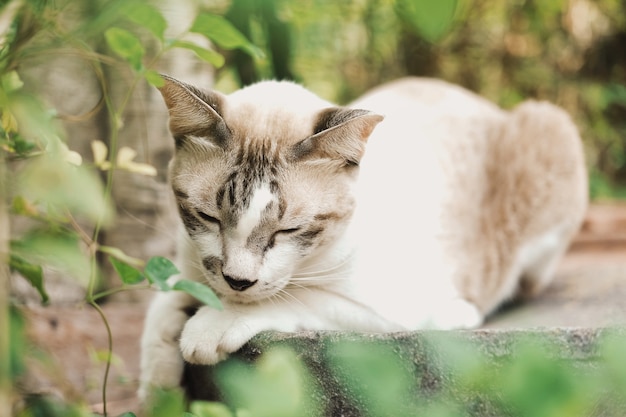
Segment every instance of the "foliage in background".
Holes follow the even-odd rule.
[[[118,144],[118,133],[122,126],[122,116],[133,91],[132,87],[120,103],[115,103],[106,92],[101,103],[106,109],[110,133],[106,145],[98,140],[92,143],[94,164],[86,163],[87,158],[67,148],[56,110],[47,106],[39,96],[26,90],[18,72],[43,51],[50,55],[72,52],[89,62],[104,92],[112,90],[103,75],[103,66],[128,66],[133,74],[132,86],[145,81],[157,87],[164,83],[153,67],[161,55],[174,48],[190,49],[201,59],[217,67],[224,64],[222,54],[183,38],[188,33],[198,33],[226,50],[240,48],[251,54],[260,55],[259,51],[222,16],[205,13],[198,14],[188,30],[171,39],[165,37],[167,23],[159,10],[147,2],[135,0],[117,0],[85,3],[89,16],[68,26],[72,2],[56,2],[41,0],[13,0],[2,4],[0,11],[0,162],[3,166],[2,190],[8,190],[1,197],[2,209],[0,216],[6,216],[8,208],[12,217],[10,235],[3,235],[3,239],[11,239],[9,254],[2,253],[2,262],[7,262],[12,271],[19,273],[37,289],[44,303],[49,299],[45,286],[45,270],[55,269],[84,282],[87,288],[85,301],[99,312],[107,328],[109,344],[102,394],[105,415],[107,410],[106,387],[112,356],[111,330],[98,301],[112,293],[142,287],[154,286],[162,291],[177,290],[186,292],[214,308],[222,308],[219,300],[207,286],[182,279],[172,284],[168,279],[179,272],[172,262],[162,257],[153,257],[146,262],[129,256],[117,248],[101,245],[99,241],[100,232],[115,220],[111,194],[114,171],[124,169],[138,174],[155,175],[154,167],[133,161],[136,151]],[[2,380],[18,381],[23,369],[24,354],[20,325],[11,318],[12,325],[0,327],[0,338],[11,341],[10,367],[0,366]],[[70,412],[70,406],[39,401],[31,408],[28,397],[19,415],[83,415]],[[122,287],[96,291],[100,267],[98,259],[107,258],[122,279]],[[148,51],[141,39],[148,32],[157,46]],[[12,398],[21,392],[3,392],[11,387],[1,386],[2,398]],[[0,316],[8,314],[7,306],[1,305]],[[1,286],[9,286],[3,273]]]
[[[70,50],[88,60],[104,91],[109,91],[103,72],[103,66],[125,66],[133,70],[133,85],[144,81],[158,87],[162,81],[153,68],[160,56],[173,48],[185,48],[216,67],[223,67],[217,82],[226,87],[268,76],[299,79],[323,96],[344,103],[375,84],[408,74],[440,77],[468,87],[509,108],[528,96],[550,100],[567,108],[580,125],[587,142],[592,169],[591,184],[594,196],[616,195],[614,184],[626,179],[626,57],[623,46],[626,35],[626,4],[617,0],[569,0],[492,2],[485,0],[368,0],[329,1],[235,0],[208,5],[211,13],[200,13],[185,33],[173,38],[165,38],[166,22],[159,10],[144,0],[86,1],[87,18],[68,26],[64,14],[71,1],[11,0],[0,5],[0,162],[7,177],[0,179],[9,193],[0,197],[20,226],[20,234],[11,234],[9,266],[28,279],[46,301],[45,270],[58,269],[88,283],[86,302],[101,312],[97,301],[113,292],[152,285],[162,290],[184,290],[199,297],[205,303],[220,307],[212,291],[185,280],[171,286],[166,279],[178,271],[165,258],[133,259],[116,248],[99,245],[99,233],[114,220],[111,188],[116,168],[151,175],[151,167],[133,161],[134,151],[117,142],[122,116],[132,91],[118,104],[105,95],[103,101],[111,128],[108,146],[94,142],[92,164],[86,162],[88,158],[67,148],[57,112],[25,89],[18,71],[35,56]],[[458,371],[460,387],[500,405],[504,414],[546,416],[583,413],[594,402],[626,390],[626,371],[618,359],[625,343],[607,343],[606,363],[581,377],[578,370],[556,363],[534,348],[520,348],[519,358],[496,369],[486,369],[479,353],[469,348],[446,353]],[[291,352],[268,355],[254,370],[240,364],[223,373],[221,379],[228,403],[195,403],[186,414],[180,393],[164,393],[154,411],[153,416],[229,417],[299,415],[304,408],[314,414],[310,379]],[[337,376],[358,396],[366,397],[371,415],[397,415],[397,405],[406,406],[406,376],[389,351],[363,350],[357,346],[341,346],[331,354],[337,361]],[[0,372],[14,381],[24,372],[23,330],[19,317],[12,313],[10,326],[0,328],[0,337],[11,340],[11,366],[0,366]],[[64,404],[47,398],[27,397],[19,416],[90,416],[84,405]],[[407,404],[433,416],[462,415],[462,406],[442,393]],[[123,279],[123,287],[97,292],[98,257],[106,257]],[[202,34],[217,46],[210,50],[183,37],[189,32]],[[541,396],[540,386],[548,380],[551,397]],[[501,396],[489,398],[495,386],[507,388]],[[290,401],[274,398],[276,390],[288,393]],[[148,33],[156,47],[145,47],[144,34]],[[258,387],[268,388],[259,395],[248,395]],[[102,394],[106,412],[106,375]],[[224,50],[243,50],[243,56]],[[261,49],[246,41],[247,34]],[[270,59],[261,59],[263,49]]]
[[[280,56],[290,58],[282,67],[288,67],[292,76],[329,100],[348,102],[373,86],[406,75],[437,77],[462,85],[508,108],[527,98],[549,100],[567,109],[580,128],[587,147],[588,162],[591,169],[591,193],[594,198],[624,197],[626,186],[626,51],[626,4],[620,0],[512,0],[496,2],[485,0],[448,0],[435,2],[426,0],[349,0],[338,2],[322,0],[270,0],[256,3],[272,4],[272,15],[253,13],[240,5],[254,3],[248,0],[218,2],[214,10],[228,13],[234,24],[241,24],[255,43],[269,48],[277,41],[268,24],[276,19],[289,28],[289,41]],[[286,76],[272,62],[262,61],[253,69],[247,67],[246,76],[236,75],[236,67],[227,66],[218,74],[217,83],[222,89],[236,89],[240,80],[247,83],[259,78]],[[246,14],[244,19],[236,13]]]

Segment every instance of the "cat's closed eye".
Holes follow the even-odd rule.
[[[300,230],[302,228],[300,227],[294,227],[296,228],[291,228],[277,231],[276,233],[281,234],[279,233],[286,234],[291,234],[296,232]]]
[[[267,244],[265,249],[266,251],[274,247],[275,243],[276,237],[282,234],[287,235],[292,234],[302,229],[300,228],[302,227],[294,227],[296,228],[291,228],[279,230],[274,233],[270,238]]]
[[[221,226],[221,224],[220,220],[203,212],[199,211],[197,213],[199,217],[206,221],[210,223],[217,224],[215,225]]]

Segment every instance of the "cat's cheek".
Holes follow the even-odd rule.
[[[282,287],[288,283],[288,280],[292,273],[295,264],[300,257],[296,246],[287,244],[278,245],[266,254],[259,275],[261,280],[270,284],[273,283]]]
[[[199,233],[192,236],[192,240],[195,242],[200,259],[204,259],[208,257],[215,257],[222,258],[222,244],[220,236],[218,234],[210,233]]]

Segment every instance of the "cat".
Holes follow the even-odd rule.
[[[262,331],[338,330],[388,332],[429,328],[444,329],[475,328],[505,300],[537,294],[551,282],[556,266],[583,220],[587,205],[587,175],[582,143],[575,125],[563,110],[546,102],[526,101],[509,112],[460,87],[432,79],[406,78],[378,87],[347,107],[335,106],[292,82],[263,81],[228,95],[199,89],[164,75],[160,90],[170,114],[169,126],[177,148],[168,173],[182,223],[178,243],[180,276],[209,285],[222,300],[223,311],[199,305],[195,299],[182,292],[158,293],[148,310],[142,342],[141,381],[140,395],[145,398],[150,387],[174,387],[180,383],[184,362],[215,365]],[[190,318],[189,308],[199,308]]]

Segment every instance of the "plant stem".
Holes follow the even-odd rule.
[[[145,284],[143,285],[123,286],[99,292],[93,295],[91,299],[94,302],[102,298],[115,294],[122,292],[134,290],[148,289],[152,288],[150,284]]]
[[[96,310],[100,316],[106,328],[108,344],[107,350],[107,354],[105,366],[105,370],[103,380],[103,388],[101,391],[102,394],[103,412],[104,417],[108,416],[107,415],[107,391],[106,389],[111,366],[113,347],[113,343],[112,332],[109,324],[105,314],[101,307],[93,300],[88,303]]]
[[[5,186],[6,164],[5,152],[0,149],[0,415],[5,416],[11,415],[11,369],[10,346],[9,289],[9,241],[10,237],[8,213],[6,205],[6,190]]]

